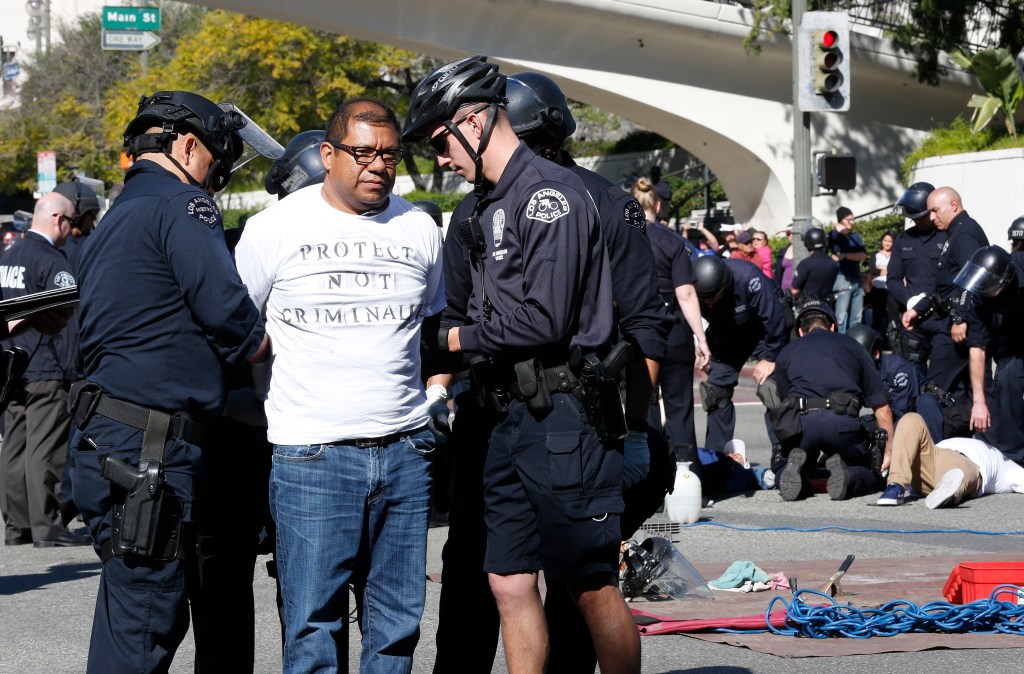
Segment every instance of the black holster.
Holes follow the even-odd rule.
[[[884,429],[880,428],[874,414],[869,414],[859,418],[864,435],[868,445],[872,469],[880,473],[884,458],[885,447],[888,441],[888,432]]]
[[[112,528],[111,553],[119,558],[128,555],[166,562],[177,557],[181,538],[183,500],[165,488],[162,462],[151,463],[136,469],[116,457],[107,455],[101,461],[101,474],[117,488],[112,490],[116,501],[112,510]]]
[[[111,556],[121,557],[128,555],[148,560],[167,561],[180,557],[186,548],[181,545],[183,500],[168,490],[163,470],[163,456],[165,443],[172,434],[172,414],[147,408],[110,397],[95,383],[78,381],[72,388],[69,397],[69,408],[76,426],[83,429],[93,415],[98,414],[143,431],[142,445],[137,469],[112,454],[101,458],[101,475],[112,484],[111,492],[114,502],[112,510],[112,539],[103,548],[101,558],[105,561]],[[190,433],[187,418],[176,416],[173,437],[187,437]]]

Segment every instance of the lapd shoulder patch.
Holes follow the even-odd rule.
[[[891,390],[895,392],[904,390],[909,384],[909,375],[903,371],[899,371],[893,376]]]
[[[627,225],[638,229],[642,232],[646,232],[646,217],[639,203],[634,199],[629,199],[624,206],[624,220]]]
[[[221,215],[218,208],[211,197],[198,195],[191,198],[186,205],[186,214],[189,218],[203,223],[212,228],[221,220]]]
[[[72,274],[66,271],[60,271],[55,275],[53,282],[56,287],[61,288],[66,288],[76,286],[76,281]]]
[[[747,284],[747,288],[748,292],[753,293],[759,292],[762,286],[761,281],[759,277],[755,276],[749,280]]]
[[[568,214],[570,209],[567,199],[557,190],[549,188],[539,190],[533,194],[528,203],[526,213],[529,218],[540,220],[547,223],[552,222]]]

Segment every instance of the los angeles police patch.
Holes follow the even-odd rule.
[[[218,208],[215,203],[210,197],[204,196],[193,196],[186,206],[186,214],[192,219],[203,223],[212,228],[222,219]]]
[[[59,271],[54,278],[54,285],[59,288],[66,288],[76,286],[76,281],[72,274],[66,271]]]
[[[627,225],[637,228],[642,232],[646,232],[646,217],[639,203],[635,199],[631,199],[624,205],[624,220]]]
[[[892,387],[890,390],[895,392],[904,390],[909,384],[909,377],[907,373],[901,371],[896,373],[892,380]]]
[[[568,214],[570,210],[567,200],[558,190],[547,188],[538,191],[532,196],[528,204],[526,213],[528,217],[550,223]]]
[[[756,293],[760,290],[762,286],[760,278],[755,276],[748,281],[747,288],[748,292],[752,293]]]
[[[494,246],[496,247],[500,246],[502,240],[505,223],[505,214],[503,209],[498,209],[494,214],[492,220],[492,233]]]

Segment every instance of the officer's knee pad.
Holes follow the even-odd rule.
[[[926,364],[930,353],[930,345],[928,341],[920,335],[911,331],[903,333],[901,340],[901,356],[913,364],[922,366]]]
[[[732,407],[732,389],[715,385],[703,380],[700,384],[700,395],[703,409],[707,413],[711,413]]]

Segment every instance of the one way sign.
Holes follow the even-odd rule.
[[[141,51],[148,50],[160,43],[162,39],[152,31],[118,30],[111,30],[103,29],[102,34],[102,50],[130,50]]]

